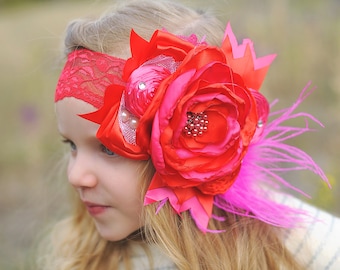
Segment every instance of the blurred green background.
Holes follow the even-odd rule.
[[[63,155],[55,123],[53,101],[54,89],[62,64],[61,47],[65,26],[72,19],[101,13],[114,2],[104,1],[42,1],[0,0],[0,33],[1,37],[0,62],[0,82],[1,92],[0,103],[1,139],[2,145],[0,153],[0,270],[29,269],[33,259],[37,240],[51,223],[60,217],[68,208],[64,187],[65,177],[59,173],[59,161]],[[218,14],[226,23],[229,19],[238,38],[250,37],[254,41],[258,56],[276,52],[278,56],[271,68],[262,90],[270,101],[278,97],[280,101],[276,108],[288,106],[295,100],[306,83],[311,80],[317,89],[303,104],[300,109],[311,113],[324,123],[324,129],[314,125],[316,132],[310,133],[292,141],[312,155],[325,171],[333,186],[331,191],[314,174],[296,173],[290,180],[300,187],[305,187],[313,197],[309,202],[340,216],[340,186],[337,180],[340,174],[339,158],[340,146],[340,49],[340,0],[278,0],[274,1],[266,0],[194,0],[187,3],[205,8],[212,7],[218,10]]]

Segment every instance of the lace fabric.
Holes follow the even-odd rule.
[[[112,84],[125,85],[124,81],[122,79],[122,73],[126,60],[84,49],[72,51],[68,56],[68,59],[62,72],[57,85],[55,95],[55,102],[63,99],[66,97],[74,97],[90,104],[99,109],[103,104],[103,99],[106,88]]]

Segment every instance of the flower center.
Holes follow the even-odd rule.
[[[194,136],[192,137],[202,136],[204,132],[206,132],[208,128],[208,123],[209,123],[208,119],[208,115],[204,112],[196,113],[191,112],[187,112],[187,121],[183,131],[187,136]]]

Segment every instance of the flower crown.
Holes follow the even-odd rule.
[[[130,43],[132,56],[127,61],[118,58],[84,49],[77,50],[69,54],[68,59],[57,86],[55,101],[71,96],[81,99],[100,109],[81,117],[100,125],[97,134],[98,139],[111,150],[124,157],[140,160],[146,160],[151,158],[156,171],[145,196],[145,205],[159,202],[158,211],[168,201],[177,214],[189,210],[198,227],[204,232],[209,231],[208,226],[210,218],[221,219],[212,214],[213,206],[240,215],[253,217],[273,225],[286,227],[293,226],[297,220],[296,211],[286,206],[276,203],[271,197],[271,191],[263,186],[268,186],[276,189],[279,183],[296,190],[278,174],[282,171],[301,169],[308,169],[319,175],[327,182],[327,178],[322,171],[305,152],[284,143],[286,139],[299,135],[309,130],[308,126],[299,128],[282,126],[283,121],[302,116],[321,124],[309,114],[293,112],[308,94],[306,87],[295,104],[291,107],[281,111],[272,122],[267,123],[270,107],[265,97],[258,92],[275,54],[257,58],[251,41],[247,39],[239,46],[229,23],[221,47],[212,46],[198,40],[196,36],[180,37],[164,31],[156,30],[149,42],[145,40],[132,31]]]

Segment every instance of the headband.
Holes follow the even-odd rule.
[[[104,54],[83,49],[72,51],[68,56],[67,61],[61,74],[56,88],[55,97],[55,102],[59,101],[66,97],[74,97],[90,104],[99,109],[103,104],[103,99],[106,88],[111,84],[125,85],[121,78],[124,65],[126,61],[122,59],[117,58]]]
[[[55,98],[56,102],[66,97],[75,97],[95,106],[99,110],[80,116],[99,125],[97,138],[112,151],[124,157],[139,160],[151,159],[156,170],[145,196],[145,205],[158,202],[157,212],[168,201],[177,214],[189,210],[197,226],[204,232],[210,231],[208,225],[210,219],[222,219],[212,214],[213,206],[229,212],[258,219],[275,226],[290,227],[296,224],[299,212],[275,201],[272,197],[272,191],[284,186],[303,193],[282,178],[281,172],[306,169],[312,171],[328,182],[323,172],[306,153],[295,147],[288,145],[285,141],[310,130],[307,124],[303,127],[291,127],[284,124],[287,120],[300,117],[320,123],[309,114],[294,112],[310,92],[308,84],[293,106],[274,113],[269,114],[270,106],[259,90],[269,67],[276,55],[257,58],[251,41],[247,38],[239,45],[229,23],[221,47],[210,46],[205,42],[199,41],[195,35],[188,37],[179,37],[165,31],[156,30],[148,42],[132,31],[130,39],[131,58],[124,60],[100,53],[82,49],[70,53],[58,83]],[[275,118],[268,122],[268,116]]]

